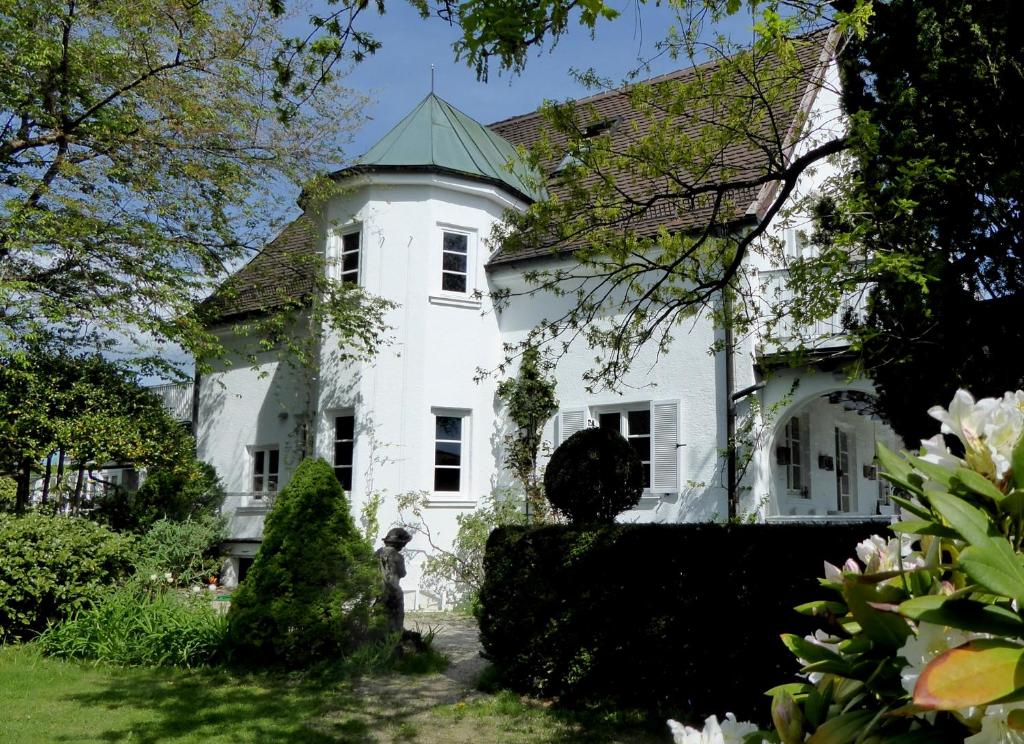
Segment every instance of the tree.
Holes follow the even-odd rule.
[[[237,661],[268,661],[292,666],[330,660],[344,654],[365,638],[380,578],[371,548],[358,532],[349,511],[349,503],[330,466],[324,460],[305,460],[300,464],[288,486],[278,495],[266,520],[263,540],[249,573],[234,595],[229,615],[229,642]]]
[[[34,346],[8,350],[0,356],[0,472],[17,480],[17,509],[22,510],[27,505],[33,477],[45,465],[43,497],[69,498],[74,509],[80,505],[85,476],[105,462],[129,462],[176,472],[193,464],[194,442],[186,430],[167,413],[159,399],[140,385],[133,374],[120,365],[95,354],[68,355],[59,348]],[[74,488],[64,493],[65,469],[77,471]],[[49,494],[54,458],[57,462],[56,482],[59,493]]]
[[[145,0],[129,4],[107,0],[27,0],[6,4],[0,16],[0,310],[0,345],[60,329],[73,348],[82,344],[82,332],[90,329],[89,345],[123,344],[125,335],[150,345],[174,342],[200,355],[218,348],[192,307],[252,247],[258,246],[291,203],[281,195],[304,185],[314,202],[319,188],[309,181],[325,163],[340,160],[339,137],[358,115],[358,102],[342,94],[331,73],[294,66],[288,72],[290,94],[273,91],[280,67],[272,61],[287,45],[281,22],[260,0]],[[358,38],[334,50],[339,58],[361,50]]]
[[[1024,386],[1024,375],[1016,355],[1022,339],[1019,320],[1023,309],[1024,170],[1015,156],[1024,143],[1024,126],[1014,105],[1024,93],[1024,52],[1017,37],[1023,9],[1009,0],[966,4],[942,0],[915,2],[899,0],[877,6],[870,33],[854,42],[843,56],[844,102],[851,121],[852,160],[840,193],[821,210],[823,239],[862,246],[869,259],[862,276],[875,282],[866,319],[855,327],[867,372],[875,381],[883,413],[909,444],[932,433],[932,422],[925,412],[959,387],[994,396]]]
[[[157,521],[179,522],[216,516],[225,497],[225,492],[214,467],[193,457],[170,467],[148,469],[143,483],[134,491],[119,486],[106,493],[98,505],[98,516],[115,530],[145,532]]]
[[[536,517],[543,518],[546,505],[543,493],[543,481],[538,469],[538,463],[542,442],[542,434],[545,423],[558,411],[558,402],[555,393],[555,383],[546,372],[545,366],[537,347],[529,347],[524,351],[516,377],[500,383],[497,390],[498,397],[505,405],[508,419],[517,430],[504,437],[505,463],[512,471],[523,488],[528,522],[531,510]]]

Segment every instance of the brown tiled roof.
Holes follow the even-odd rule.
[[[609,132],[611,152],[621,153],[644,132],[669,120],[685,135],[697,138],[710,121],[717,121],[709,102],[675,117],[660,109],[644,112],[638,111],[630,101],[630,86],[573,102],[583,127],[599,122],[616,122]],[[716,171],[698,177],[680,173],[680,180],[702,184],[716,183],[727,168],[732,179],[757,176],[765,173],[767,162],[765,151],[757,147],[759,137],[771,150],[778,150],[778,139],[788,140],[802,102],[807,103],[808,85],[794,86],[773,108],[770,125],[761,123],[716,154]],[[697,229],[706,225],[712,213],[712,200],[689,203],[679,197],[637,211],[621,228],[637,235],[651,236],[663,228],[673,231]],[[536,112],[492,123],[490,128],[515,145],[529,148],[546,136],[555,155],[542,166],[549,175],[547,186],[549,193],[556,197],[565,193],[566,189],[554,172],[566,149],[567,137],[553,131],[542,113]],[[656,194],[671,192],[667,178],[652,179],[633,172],[619,172],[615,178],[616,186],[633,200],[642,201]],[[717,224],[733,224],[752,218],[762,187],[754,187],[730,192],[728,208],[720,214]],[[796,43],[799,60],[808,77],[821,67],[828,34],[821,32],[799,38]],[[638,85],[663,86],[696,83],[715,69],[716,61],[644,81]],[[573,246],[540,246],[515,253],[499,253],[487,265],[494,266],[571,250]],[[757,67],[758,80],[770,81],[773,74],[782,75],[781,66],[768,59]],[[731,84],[736,95],[743,95],[749,89],[738,76]],[[765,107],[760,101],[750,99],[750,108]],[[726,90],[713,94],[719,100],[730,92]]]
[[[319,252],[313,222],[307,217],[301,216],[285,227],[279,235],[237,272],[228,279],[203,303],[201,308],[212,323],[229,321],[278,308],[287,303],[310,296],[314,288],[314,276],[318,263],[315,259]]]

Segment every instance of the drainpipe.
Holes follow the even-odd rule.
[[[738,496],[736,478],[735,419],[735,404],[733,399],[734,377],[733,357],[734,353],[733,345],[734,341],[733,332],[731,327],[732,311],[732,302],[728,292],[728,288],[723,288],[723,295],[725,375],[727,478],[727,516],[730,521],[737,517],[738,509]]]

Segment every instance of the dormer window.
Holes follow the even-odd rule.
[[[441,284],[442,290],[447,292],[468,293],[469,253],[468,235],[461,233],[445,232],[443,234],[442,259],[442,279]]]
[[[581,154],[589,151],[592,140],[604,134],[609,133],[618,125],[620,118],[616,117],[596,122],[585,127],[582,132],[582,136],[565,154],[553,171],[554,176],[570,169],[582,165]]]

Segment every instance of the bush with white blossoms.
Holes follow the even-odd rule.
[[[783,743],[844,744],[853,742],[899,744],[962,742],[969,744],[1024,743],[1024,517],[1024,391],[978,400],[960,389],[947,410],[937,406],[928,412],[941,423],[941,433],[923,443],[921,453],[897,455],[879,444],[877,453],[886,478],[895,485],[903,520],[892,525],[895,538],[874,537],[856,546],[856,557],[837,567],[826,563],[822,585],[835,596],[799,606],[798,611],[821,619],[824,626],[812,636],[783,635],[783,641],[803,664],[801,680],[771,689],[773,731],[755,731],[750,724],[709,719],[702,731],[671,723],[676,744],[779,741]],[[942,435],[953,436],[960,444],[950,451]]]

